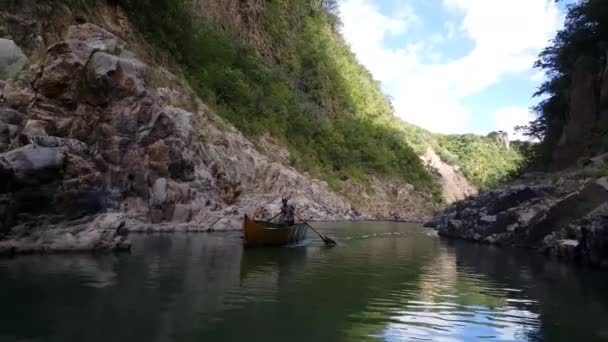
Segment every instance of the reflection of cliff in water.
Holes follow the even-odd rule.
[[[348,224],[348,230],[338,227],[327,233],[338,238],[340,245],[327,249],[320,243],[297,248],[243,249],[239,234],[135,236],[132,255],[76,256],[35,256],[0,260],[0,300],[7,309],[0,312],[0,340],[60,341],[111,341],[144,340],[160,341],[227,340],[353,341],[380,335],[389,340],[409,340],[413,337],[464,340],[490,335],[509,340],[530,339],[594,341],[606,330],[602,325],[606,317],[605,275],[594,273],[578,274],[576,269],[506,250],[442,240],[427,235],[420,227],[384,223]]]
[[[84,256],[80,255],[54,256],[31,256],[0,260],[0,281],[3,289],[0,293],[0,300],[9,310],[0,310],[0,340],[7,338],[27,339],[46,338],[60,331],[62,336],[70,336],[69,341],[84,341],[171,340],[177,331],[188,331],[206,317],[215,316],[231,307],[231,303],[226,301],[230,289],[239,285],[242,247],[239,240],[228,244],[225,238],[217,237],[201,238],[197,236],[175,234],[170,236],[165,235],[134,237],[135,247],[131,255]],[[33,326],[26,322],[37,322]]]
[[[608,276],[605,272],[581,269],[568,264],[549,261],[544,256],[531,253],[525,250],[502,248],[473,244],[462,241],[442,240],[442,242],[456,257],[458,269],[466,269],[473,273],[484,275],[499,287],[518,289],[523,291],[513,293],[511,304],[517,304],[518,298],[524,303],[530,300],[535,303],[532,309],[540,314],[540,322],[542,326],[530,339],[555,340],[563,340],[565,336],[572,336],[572,331],[584,331],[576,337],[581,341],[604,341],[608,339],[608,329],[605,318],[608,314],[608,293],[606,289],[608,282]],[[561,322],[558,326],[547,322]],[[581,329],[582,325],[588,329]]]
[[[300,247],[286,248],[279,247],[275,248],[250,248],[244,249],[241,255],[240,273],[241,285],[248,283],[248,279],[273,275],[276,280],[283,279],[287,279],[295,273],[299,272],[301,267],[305,264],[308,250],[305,248]]]

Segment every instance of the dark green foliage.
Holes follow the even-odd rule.
[[[139,27],[146,38],[151,42],[156,44],[163,49],[171,53],[178,62],[187,64],[192,64],[197,51],[197,46],[195,46],[197,32],[192,18],[189,13],[191,4],[191,0],[160,0],[156,1],[142,0],[115,0],[115,2],[121,5],[130,15],[132,21]]]
[[[562,129],[568,119],[569,105],[569,89],[574,68],[577,61],[582,56],[592,57],[598,61],[603,61],[608,45],[608,2],[604,0],[583,0],[575,4],[569,5],[564,29],[559,31],[549,46],[542,51],[534,66],[547,72],[548,80],[542,84],[535,95],[546,97],[533,109],[538,117],[525,128],[528,135],[543,140],[544,145],[541,150],[540,158],[546,158],[557,142]],[[599,65],[590,67],[599,69]]]
[[[148,40],[171,54],[182,66],[192,86],[198,94],[247,135],[254,136],[268,132],[291,148],[293,165],[335,184],[337,180],[353,179],[361,182],[370,174],[399,177],[439,199],[438,185],[406,142],[403,132],[392,126],[392,107],[368,71],[359,64],[337,30],[339,23],[336,2],[332,0],[313,1],[303,0],[268,0],[264,11],[263,24],[273,56],[261,56],[228,29],[220,30],[214,23],[191,17],[189,0],[119,0]]]
[[[512,144],[511,148],[507,148],[494,138],[472,134],[456,135],[449,135],[435,134],[407,123],[395,121],[394,125],[402,130],[405,138],[418,154],[423,155],[428,147],[432,148],[443,161],[449,165],[458,166],[469,181],[481,188],[490,188],[504,184],[520,173],[522,169],[526,167],[530,158],[519,148],[520,143]]]
[[[445,162],[449,162],[451,158],[454,164],[460,166],[462,171],[467,178],[479,187],[486,188],[490,188],[498,186],[505,183],[510,180],[520,172],[523,167],[528,163],[517,143],[509,148],[492,138],[485,137],[471,134],[464,135],[455,135],[437,136],[438,142],[437,152]],[[449,155],[446,159],[446,154]]]
[[[260,23],[263,28],[264,49],[249,45],[225,24],[221,30],[216,23],[191,16],[191,0],[115,0],[125,9],[146,39],[164,53],[180,64],[193,89],[222,115],[246,134],[253,137],[268,132],[288,146],[292,155],[291,162],[295,167],[326,180],[338,190],[340,179],[364,183],[369,175],[398,177],[440,200],[437,174],[423,166],[418,156],[424,154],[427,147],[432,147],[444,161],[461,167],[466,176],[479,186],[490,187],[503,182],[521,167],[522,159],[517,149],[506,149],[492,139],[474,136],[440,136],[394,118],[392,105],[370,73],[360,65],[337,30],[340,24],[335,0],[267,0]],[[63,0],[79,6],[96,0]]]

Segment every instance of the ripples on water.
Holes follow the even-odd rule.
[[[518,252],[462,243],[441,241],[433,232],[413,225],[385,223],[324,224],[324,232],[337,238],[339,247],[327,249],[314,239],[292,248],[242,249],[239,234],[135,236],[132,255],[89,256],[32,256],[0,260],[0,301],[5,309],[0,312],[0,341],[312,341],[467,341],[471,340],[512,341],[599,341],[607,339],[607,278],[604,272],[583,271]]]

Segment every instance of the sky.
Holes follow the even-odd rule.
[[[557,3],[552,0],[338,0],[343,25],[341,31],[360,62],[367,67],[382,84],[383,90],[391,97],[397,116],[409,122],[438,133],[467,133],[486,134],[491,131],[502,130],[508,132],[511,139],[522,138],[514,133],[514,126],[525,124],[534,117],[528,109],[539,101],[531,97],[544,78],[544,73],[532,67],[538,54],[563,25],[567,1]]]

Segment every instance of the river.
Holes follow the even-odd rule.
[[[301,246],[286,248],[243,249],[239,233],[137,235],[130,237],[134,244],[131,254],[26,256],[0,260],[0,341],[390,341],[595,341],[608,340],[608,272],[587,270],[553,262],[532,253],[441,239],[431,231],[414,224],[364,222],[317,224],[324,233],[336,238],[339,246],[328,249],[312,237]]]

